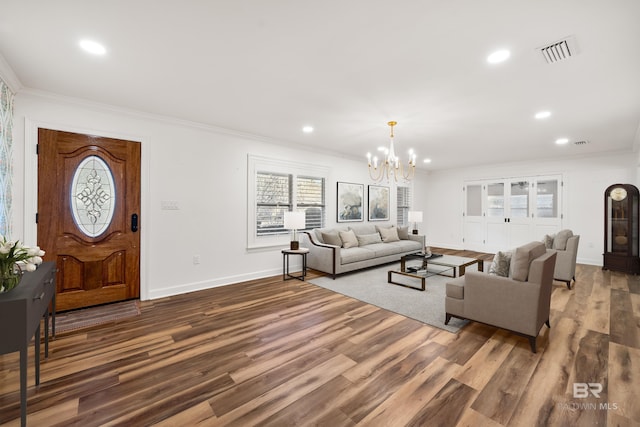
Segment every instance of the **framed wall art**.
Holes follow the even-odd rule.
[[[364,195],[364,184],[358,184],[341,182],[337,182],[337,222],[348,222],[363,221]]]
[[[390,194],[389,187],[370,185],[368,187],[368,217],[369,221],[385,221],[389,220],[389,202]]]

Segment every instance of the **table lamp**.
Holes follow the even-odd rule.
[[[284,228],[286,229],[293,230],[293,238],[290,243],[290,250],[299,250],[299,243],[297,235],[297,230],[305,228],[305,212],[294,212],[288,211],[284,213]]]
[[[423,212],[421,211],[409,211],[408,214],[408,221],[414,223],[414,228],[412,232],[412,234],[418,235],[417,223],[421,223],[423,220]]]

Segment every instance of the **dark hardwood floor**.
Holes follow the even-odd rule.
[[[50,345],[50,357],[41,365],[41,385],[35,388],[33,360],[29,364],[28,426],[99,426],[104,425],[149,426],[237,425],[288,426],[307,425],[362,426],[623,426],[640,425],[640,278],[579,264],[576,285],[569,291],[563,282],[553,284],[551,329],[543,328],[538,340],[538,354],[531,353],[527,339],[502,330],[471,322],[456,335],[298,280],[282,281],[279,276],[141,303],[142,313],[139,317],[79,331],[60,334]],[[19,394],[18,353],[0,356],[0,425],[19,425]],[[470,252],[437,250],[454,254],[491,259],[490,255]],[[587,398],[573,397],[576,382],[578,394],[587,393]],[[598,398],[589,393],[597,390],[602,385]]]

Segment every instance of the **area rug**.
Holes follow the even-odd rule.
[[[75,330],[87,328],[137,316],[141,313],[137,299],[122,302],[75,310],[56,314],[56,333],[60,333]],[[50,330],[52,326],[50,322]]]
[[[398,267],[394,264],[339,275],[334,281],[329,275],[308,280],[308,282],[382,308],[422,322],[426,324],[452,332],[457,332],[468,321],[452,318],[448,325],[444,325],[445,313],[445,288],[448,277],[436,275],[426,279],[426,291],[421,291],[387,283],[387,271]],[[414,286],[420,286],[420,280],[412,278],[403,278],[402,282]],[[400,276],[395,274],[393,281],[400,281]]]

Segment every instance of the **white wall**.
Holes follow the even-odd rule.
[[[417,209],[421,209],[425,212],[426,222],[423,227],[429,245],[463,249],[463,216],[464,197],[462,189],[464,182],[470,180],[556,174],[562,174],[564,178],[563,203],[563,228],[568,228],[581,235],[578,257],[578,263],[601,265],[604,246],[604,191],[610,185],[616,183],[636,183],[636,156],[629,152],[563,160],[502,165],[491,165],[482,167],[434,172],[415,185],[428,190],[416,194]]]
[[[262,277],[281,274],[282,262],[280,249],[288,244],[288,236],[284,236],[280,246],[263,249],[247,250],[247,154],[316,164],[330,169],[326,190],[327,225],[336,224],[336,181],[360,183],[370,184],[364,159],[352,159],[306,150],[301,142],[297,147],[208,127],[119,110],[115,108],[20,91],[15,98],[14,124],[13,235],[31,245],[36,236],[35,209],[37,162],[35,155],[35,128],[39,125],[59,129],[142,141],[142,194],[141,233],[142,242],[141,289],[142,299],[149,299]],[[414,184],[414,209],[424,211],[424,222],[418,226],[422,234],[426,234],[429,245],[462,249],[462,185],[465,180],[558,173],[565,176],[564,226],[582,235],[578,262],[600,265],[602,261],[603,217],[603,191],[609,185],[616,182],[637,182],[635,156],[621,153],[569,161],[537,162],[418,174]],[[178,201],[180,208],[176,211],[159,209],[161,200]],[[395,188],[391,185],[391,222],[395,223]],[[202,263],[195,266],[191,260],[197,253]]]
[[[350,159],[305,150],[301,143],[297,148],[202,126],[122,111],[114,108],[25,92],[16,94],[14,117],[14,188],[13,221],[14,237],[33,245],[36,235],[35,213],[37,192],[37,160],[35,156],[36,130],[38,126],[142,141],[142,207],[140,226],[142,242],[141,289],[142,299],[149,299],[262,277],[282,274],[282,260],[280,250],[288,244],[289,236],[283,236],[281,244],[276,247],[247,250],[247,154],[315,164],[330,169],[326,185],[327,225],[336,224],[336,181],[360,183],[370,184],[364,159]],[[162,200],[178,201],[180,210],[160,210]],[[391,187],[391,222],[395,222],[395,190]],[[196,253],[202,259],[199,265],[193,265],[193,257]]]

